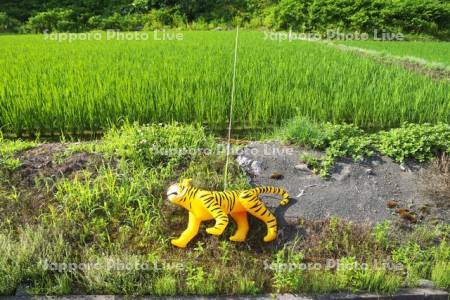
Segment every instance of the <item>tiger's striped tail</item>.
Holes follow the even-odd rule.
[[[282,200],[279,203],[279,205],[283,206],[288,204],[289,200],[289,196],[286,190],[276,187],[258,187],[251,190],[254,191],[257,195],[262,194],[277,194],[281,196],[282,196]]]

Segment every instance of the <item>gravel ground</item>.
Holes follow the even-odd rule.
[[[424,187],[421,175],[427,167],[411,163],[406,166],[401,166],[386,157],[377,157],[361,162],[354,162],[348,159],[343,159],[336,164],[331,173],[331,178],[324,179],[314,174],[301,163],[300,156],[305,151],[315,156],[322,153],[308,151],[302,148],[286,146],[276,143],[265,143],[253,142],[242,149],[236,159],[247,172],[250,178],[251,184],[255,186],[277,186],[286,189],[290,195],[290,204],[286,207],[276,207],[278,203],[269,196],[262,196],[268,206],[274,208],[277,215],[283,217],[285,222],[292,224],[301,219],[314,220],[327,218],[334,216],[351,221],[369,223],[377,223],[387,219],[411,223],[427,220],[438,222],[448,220],[448,212],[439,211],[438,207],[433,207],[433,200],[428,198],[424,192]],[[276,180],[272,177],[283,177]]]

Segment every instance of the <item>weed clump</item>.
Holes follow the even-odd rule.
[[[367,133],[353,124],[333,124],[329,123],[319,124],[302,117],[295,118],[279,129],[275,130],[273,136],[288,142],[314,149],[325,151],[325,155],[320,158],[305,156],[301,159],[314,171],[324,177],[329,176],[330,170],[338,159],[344,157],[349,157],[356,161],[360,161],[367,157],[371,157],[377,153],[388,156],[401,163],[408,159],[413,159],[422,162],[431,160],[440,154],[450,153],[450,125],[441,123],[435,125],[427,124],[405,124],[398,128],[376,133]]]

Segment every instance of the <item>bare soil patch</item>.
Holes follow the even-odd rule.
[[[66,155],[64,152],[69,144],[59,143],[49,143],[40,145],[35,148],[19,153],[17,156],[22,162],[21,166],[18,171],[19,176],[30,184],[34,184],[36,177],[43,177],[55,179],[63,177],[70,177],[75,173],[79,171],[88,169],[93,170],[103,162],[103,159],[101,155],[83,152]]]
[[[248,173],[251,184],[257,186],[262,185],[282,187],[289,192],[291,200],[287,207],[278,207],[278,202],[271,197],[262,196],[268,205],[272,207],[285,224],[298,224],[300,220],[323,220],[334,216],[350,221],[367,224],[379,223],[385,220],[391,220],[403,226],[411,226],[415,224],[426,222],[446,222],[450,219],[449,194],[448,185],[441,185],[448,179],[446,174],[438,171],[433,166],[411,162],[401,165],[386,157],[379,156],[359,162],[354,162],[349,159],[340,159],[331,172],[331,178],[325,179],[304,168],[300,159],[302,153],[311,151],[296,147],[286,146],[276,143],[264,143],[254,142],[245,148],[242,156],[246,157],[244,168]],[[440,179],[439,188],[435,187],[437,180],[430,176],[430,172]],[[315,153],[315,155],[321,155],[320,151]],[[241,156],[237,160],[244,161]]]

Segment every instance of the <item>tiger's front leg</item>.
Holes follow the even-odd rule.
[[[207,204],[206,203],[205,207],[215,220],[215,226],[206,229],[207,234],[217,235],[221,235],[227,226],[229,221],[229,219],[227,215],[223,210],[217,203],[212,202]]]
[[[182,233],[178,239],[174,239],[170,242],[175,246],[176,246],[180,248],[185,248],[187,245],[198,233],[201,221],[191,212],[189,212],[189,217],[188,226],[184,232]]]

